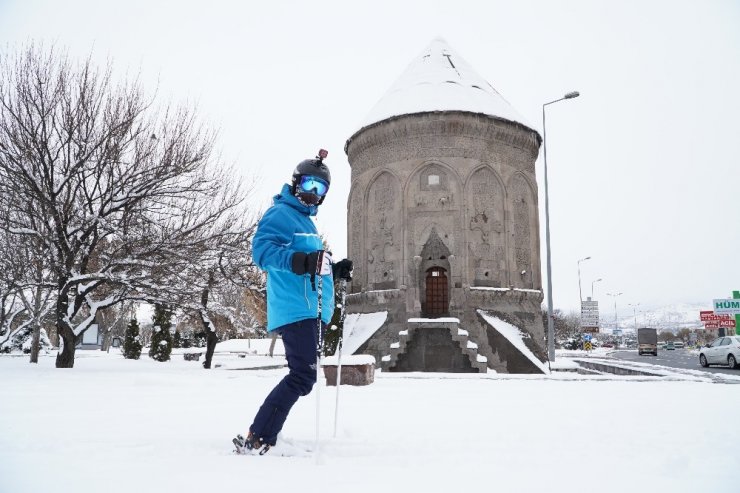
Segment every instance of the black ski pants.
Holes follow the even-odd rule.
[[[259,409],[250,428],[251,432],[265,444],[274,445],[291,409],[300,396],[309,395],[316,380],[317,319],[313,318],[299,321],[275,329],[282,337],[289,369],[289,373],[275,386]],[[322,322],[322,331],[325,326]]]

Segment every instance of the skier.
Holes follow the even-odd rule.
[[[267,319],[268,331],[282,336],[289,372],[268,395],[256,415],[246,438],[239,435],[233,441],[238,453],[257,449],[262,455],[273,446],[292,407],[300,396],[309,395],[316,380],[318,371],[316,362],[319,324],[322,332],[331,319],[334,309],[333,278],[351,280],[352,261],[345,259],[333,264],[329,252],[324,252],[322,241],[312,220],[327,194],[331,179],[329,169],[323,162],[327,152],[322,150],[317,158],[301,161],[293,172],[291,185],[285,184],[259,222],[252,245],[254,262],[267,273]],[[321,294],[316,289],[315,276],[322,275]],[[322,300],[322,313],[318,315],[319,295]]]

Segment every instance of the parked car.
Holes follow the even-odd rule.
[[[664,349],[669,350],[675,350],[675,345],[673,341],[669,341],[667,342],[666,343]]]
[[[727,365],[731,368],[737,368],[740,357],[740,336],[729,336],[715,339],[712,343],[700,349],[699,361],[702,367],[706,367],[712,364],[716,364]]]
[[[680,349],[684,348],[684,343],[681,341],[674,341],[674,346],[676,349]]]

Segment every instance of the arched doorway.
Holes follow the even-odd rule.
[[[432,318],[446,316],[449,312],[449,291],[448,280],[445,269],[441,267],[433,267],[426,270],[425,289],[425,304],[423,308],[424,316]]]

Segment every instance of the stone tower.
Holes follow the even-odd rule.
[[[354,278],[349,288],[348,314],[387,313],[381,326],[375,327],[358,352],[374,354],[388,371],[460,371],[537,372],[544,371],[544,333],[540,307],[542,300],[537,187],[535,177],[535,163],[541,141],[539,134],[443,40],[435,39],[409,66],[347,142],[345,148],[351,168],[352,185],[348,203],[348,251],[355,264]]]

